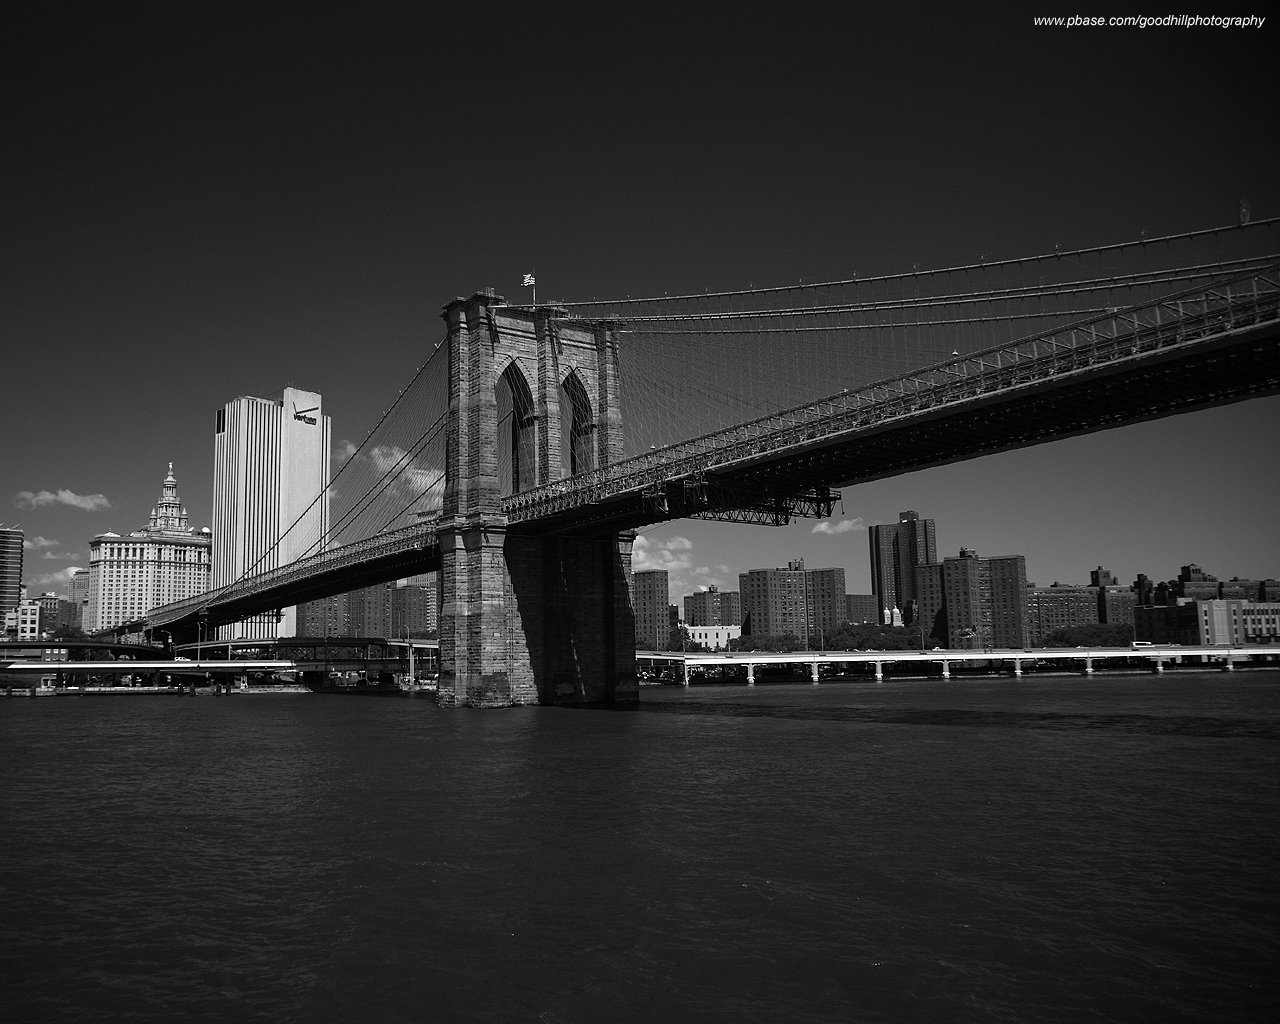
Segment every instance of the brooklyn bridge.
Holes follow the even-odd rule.
[[[829,516],[843,486],[1280,391],[1280,252],[1274,219],[1238,226],[965,266],[717,293],[519,305],[487,289],[443,306],[444,334],[362,444],[350,451],[317,502],[329,502],[328,529],[302,539],[306,556],[282,565],[271,551],[234,584],[150,612],[116,632],[163,629],[187,639],[242,618],[430,570],[441,571],[440,701],[468,705],[623,702],[637,699],[634,624],[628,593],[633,530],[687,516],[780,526],[797,516]],[[300,531],[327,517],[303,516],[284,532]]]

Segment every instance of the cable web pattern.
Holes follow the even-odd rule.
[[[622,320],[619,357],[626,454],[634,455],[734,426],[850,389],[858,388],[1122,308],[1145,303],[1267,264],[1275,255],[1278,219],[1251,224],[1103,247],[945,269],[741,291],[606,301],[556,303],[574,316]]]
[[[272,554],[283,547],[298,551],[296,558],[301,559],[416,524],[439,511],[444,490],[445,462],[445,422],[448,405],[447,384],[447,347],[441,341],[361,443],[340,442],[332,454],[332,474],[327,494],[317,495],[302,514],[283,533],[272,549],[240,577],[247,580],[269,568]],[[329,508],[327,535],[319,535],[309,526],[320,519],[314,512],[327,497]]]
[[[536,485],[538,414],[522,376],[508,371],[494,383],[498,466],[504,513],[514,522],[599,511],[607,501],[639,501],[643,521],[739,509],[736,491],[723,500],[705,488],[732,485],[704,479],[708,467],[722,473],[732,462],[750,466],[796,447],[889,417],[1073,372],[1076,366],[1129,357],[1184,339],[1274,321],[1280,314],[1280,259],[1273,221],[1099,248],[932,271],[734,292],[601,302],[558,302],[539,309],[559,322],[606,319],[616,324],[624,461],[596,467],[591,459],[591,405],[576,378],[555,382],[570,434],[548,484]],[[311,573],[340,570],[429,545],[445,487],[445,439],[448,410],[448,346],[441,341],[360,445],[340,443],[329,488],[329,528],[288,566],[254,568],[215,598],[225,603],[253,592],[269,605],[268,591]],[[150,613],[154,622],[174,620],[212,602],[206,594]],[[321,494],[280,540],[310,530]],[[669,483],[676,480],[679,509],[659,506],[672,500]],[[828,465],[813,480],[823,488],[830,484]]]
[[[335,461],[342,460],[330,488],[331,524],[329,545],[340,545],[414,524],[440,510],[445,482],[445,423],[448,406],[447,345],[441,342],[362,443],[335,453]]]
[[[1126,307],[1151,302],[1264,266],[1275,259],[1277,220],[1083,250],[937,270],[731,292],[591,302],[556,302],[574,318],[620,321],[619,369],[625,454],[633,457],[729,428],[846,391],[909,374]],[[447,346],[441,341],[362,443],[334,451],[328,536],[312,538],[302,557],[421,523],[440,510],[445,482],[445,423],[448,407]],[[502,377],[495,386],[499,433],[499,477],[521,492],[532,483],[534,407],[526,387]]]

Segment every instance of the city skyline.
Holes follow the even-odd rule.
[[[194,527],[212,526],[214,413],[238,396],[270,394],[290,384],[324,395],[335,447],[362,438],[444,333],[437,311],[453,296],[488,287],[521,302],[523,274],[536,270],[542,299],[691,292],[945,266],[1232,224],[1245,198],[1257,219],[1280,214],[1273,133],[1260,131],[1248,112],[1264,90],[1268,32],[1153,30],[1103,33],[1034,29],[1024,13],[945,14],[917,23],[822,8],[826,31],[692,16],[678,40],[643,19],[628,39],[610,42],[615,67],[589,89],[571,73],[571,55],[603,28],[518,13],[493,46],[505,73],[479,84],[430,41],[437,22],[383,15],[354,22],[325,8],[306,24],[237,7],[178,14],[130,6],[60,20],[26,11],[3,48],[17,108],[14,207],[5,231],[0,334],[17,387],[5,402],[6,437],[39,424],[38,441],[5,446],[0,519],[26,532],[24,575],[30,591],[60,590],[96,534],[134,530],[153,503],[155,474],[174,462]],[[803,558],[809,566],[845,568],[849,593],[870,593],[866,529],[912,508],[937,522],[937,556],[1024,554],[1031,580],[1085,583],[1092,567],[1168,580],[1190,561],[1219,576],[1280,577],[1280,543],[1270,526],[1280,493],[1280,398],[1268,397],[846,488],[837,516],[776,529],[686,520],[648,528],[638,541],[635,568],[667,568],[675,601],[702,585],[733,589],[738,573]],[[1186,121],[1231,131],[1231,147],[1189,146],[1170,162],[1159,112],[1176,109]],[[525,154],[450,158],[459,137],[497,129]],[[1070,97],[1042,69],[1104,61],[1108,76],[1077,76]],[[955,88],[938,96],[904,71],[924,61]],[[1064,158],[1116,151],[1123,159]]]

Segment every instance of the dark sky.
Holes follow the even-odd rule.
[[[908,7],[866,16],[847,4],[491,7],[448,18],[363,4],[119,4],[7,7],[0,30],[5,126],[0,325],[4,381],[0,519],[28,531],[27,582],[40,591],[71,565],[85,565],[91,535],[143,526],[170,460],[195,526],[209,523],[214,410],[232,398],[293,384],[322,392],[338,439],[360,439],[442,334],[439,309],[450,297],[490,286],[517,300],[521,273],[536,269],[541,296],[570,299],[730,288],[952,265],[1235,223],[1241,197],[1259,218],[1280,215],[1274,122],[1274,29],[1035,29],[1029,9]],[[938,520],[940,548],[1026,554],[1032,580],[1084,582],[1095,564],[1165,579],[1190,560],[1219,575],[1280,575],[1276,520],[1280,397],[1071,440],[845,491],[843,520],[890,521],[905,507]],[[736,586],[736,572],[804,555],[809,566],[845,565],[851,592],[869,589],[865,533],[678,523],[648,532],[641,562],[673,566],[673,600],[701,582]]]

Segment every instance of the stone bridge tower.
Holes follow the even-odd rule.
[[[628,588],[633,534],[545,536],[529,525],[507,523],[502,498],[618,461],[622,455],[615,324],[605,321],[570,320],[558,307],[508,307],[491,291],[453,300],[442,311],[448,330],[449,409],[446,430],[446,487],[438,533],[442,560],[439,703],[450,705],[489,706],[626,702],[637,700],[634,622]]]

